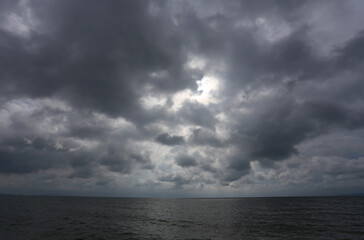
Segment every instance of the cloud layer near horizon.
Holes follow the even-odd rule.
[[[0,2],[0,192],[19,193],[74,194],[120,196],[251,196],[346,193],[363,191],[364,179],[364,60],[364,4],[360,1],[79,1],[51,1],[24,0]]]

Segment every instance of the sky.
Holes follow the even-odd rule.
[[[364,1],[328,1],[262,0],[255,1],[175,0],[168,1],[34,0],[0,0],[0,193],[137,197],[226,197],[332,195],[364,192]]]

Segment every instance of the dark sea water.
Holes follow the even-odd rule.
[[[109,198],[57,197],[13,197],[0,197],[0,239],[8,240],[15,239],[364,239],[364,197],[313,197],[291,198],[249,198],[227,199],[143,199]]]

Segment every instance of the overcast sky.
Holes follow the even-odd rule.
[[[276,1],[272,0],[246,1],[182,1],[21,0],[2,0],[0,4],[0,192],[7,193],[112,196],[190,197],[318,195],[364,192],[364,1]]]

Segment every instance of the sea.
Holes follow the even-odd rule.
[[[264,198],[178,199],[134,198],[59,197],[13,196],[0,196],[0,240],[45,239],[99,239],[237,239],[364,239],[364,197],[286,197]]]

